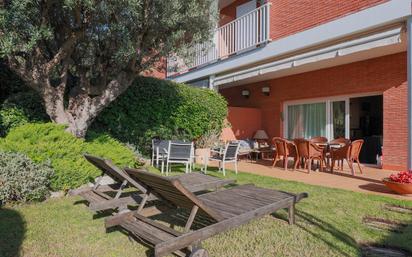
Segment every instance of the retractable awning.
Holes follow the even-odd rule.
[[[403,32],[403,25],[390,29],[341,43],[332,45],[324,48],[308,52],[272,62],[255,67],[220,76],[216,76],[214,83],[215,86],[223,85],[248,79],[263,75],[266,77],[271,74],[275,74],[278,72],[328,60],[351,55],[381,47],[399,44],[401,43],[401,36]]]

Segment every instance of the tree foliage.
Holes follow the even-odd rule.
[[[39,93],[43,100],[47,113],[54,122],[69,124],[68,129],[74,134],[81,137],[85,135],[87,129],[96,116],[117,97],[122,94],[137,76],[149,70],[170,53],[183,51],[197,42],[208,39],[215,22],[212,5],[215,0],[118,0],[114,1],[104,0],[4,0],[0,9],[0,56],[6,59],[8,64],[28,85]]]

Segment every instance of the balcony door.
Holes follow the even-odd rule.
[[[331,99],[308,101],[296,101],[285,104],[285,120],[284,124],[285,128],[285,136],[290,139],[299,138],[307,138],[307,139],[318,136],[322,136],[326,137],[330,140],[340,137],[344,137],[349,138],[349,98],[343,99]]]
[[[235,24],[235,33],[236,37],[235,44],[235,50],[236,52],[240,51],[243,47],[242,42],[248,37],[254,37],[256,33],[250,33],[255,30],[255,24],[249,19],[244,19],[246,20],[241,20]],[[252,1],[247,2],[236,7],[236,18],[239,18],[252,11],[256,9],[257,5],[256,0],[252,0]]]

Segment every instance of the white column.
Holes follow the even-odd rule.
[[[215,89],[214,85],[215,75],[211,75],[209,78],[209,89],[212,90],[218,90],[216,89]]]
[[[407,70],[408,90],[408,169],[412,171],[412,17],[407,18]]]

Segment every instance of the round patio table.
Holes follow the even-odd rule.
[[[329,169],[330,169],[330,160],[331,148],[339,148],[343,146],[343,144],[341,143],[334,143],[327,142],[323,143],[316,143],[314,144],[320,147],[324,148],[324,150],[326,161],[326,168]],[[329,153],[329,156],[327,156],[327,153]]]

